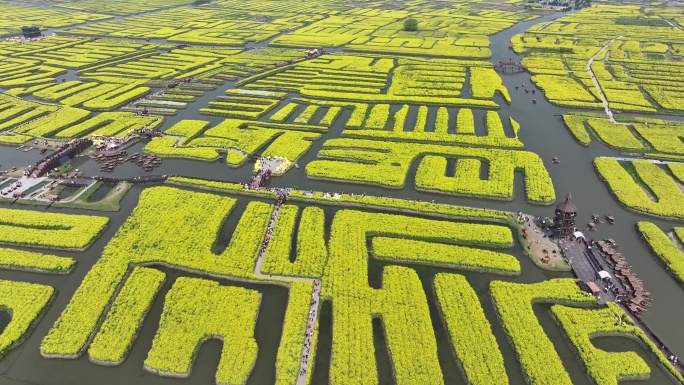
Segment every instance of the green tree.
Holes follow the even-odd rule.
[[[404,31],[417,31],[418,29],[418,21],[412,18],[409,18],[404,21]]]

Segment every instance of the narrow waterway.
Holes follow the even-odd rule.
[[[513,98],[511,105],[502,109],[503,113],[509,114],[522,125],[520,136],[526,149],[540,155],[553,180],[557,198],[561,199],[570,192],[579,211],[577,222],[578,228],[585,229],[593,214],[615,216],[616,224],[598,224],[597,231],[584,233],[594,239],[614,238],[618,243],[620,251],[632,267],[637,276],[643,280],[645,288],[652,293],[652,306],[643,316],[645,323],[678,355],[684,354],[684,334],[678,332],[679,319],[684,318],[684,307],[676,305],[684,302],[684,290],[670,276],[641,240],[635,226],[638,221],[650,221],[667,230],[682,223],[636,213],[620,205],[612,196],[593,168],[592,159],[601,156],[620,156],[618,152],[610,149],[596,141],[586,148],[576,142],[557,115],[573,111],[552,105],[541,94],[540,90],[534,95],[515,90],[516,85],[526,84],[529,88],[532,84],[528,73],[502,74],[504,82]],[[508,47],[511,35],[524,32],[529,26],[561,16],[557,14],[526,23],[521,23],[491,38],[494,63],[511,58],[519,62],[523,56],[515,55]],[[553,216],[552,208],[535,207],[516,200],[512,211],[520,210],[539,215]],[[558,165],[551,162],[552,157],[559,157],[561,161]],[[681,116],[673,117],[668,116],[662,118],[682,121]],[[535,105],[530,102],[534,97],[539,102]],[[640,115],[650,117],[660,117],[652,115]]]

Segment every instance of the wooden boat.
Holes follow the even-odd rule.
[[[613,216],[607,215],[606,217],[607,221],[611,224],[614,224],[614,220],[615,220]]]

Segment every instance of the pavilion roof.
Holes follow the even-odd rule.
[[[568,213],[574,213],[578,212],[576,207],[572,202],[572,196],[570,192],[566,197],[564,202],[558,205],[557,204],[556,210],[561,212]]]

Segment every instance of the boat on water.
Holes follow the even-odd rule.
[[[610,224],[614,224],[615,219],[614,218],[613,216],[607,215],[606,214],[606,219]]]

